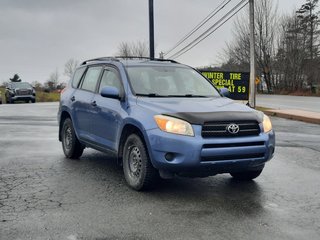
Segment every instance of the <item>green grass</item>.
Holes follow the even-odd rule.
[[[37,91],[36,94],[36,102],[55,102],[60,100],[60,93],[55,92],[51,92],[49,93],[41,91]],[[0,90],[2,97],[2,102],[5,103],[5,88],[1,87],[0,86]]]
[[[5,101],[5,88],[4,87],[0,87],[0,91],[2,98],[2,103],[6,102]]]
[[[60,100],[60,93],[54,92],[46,93],[48,92],[37,91],[36,94],[36,102],[55,102]]]
[[[258,106],[254,109],[261,111],[266,111],[271,110],[271,108],[261,107]]]

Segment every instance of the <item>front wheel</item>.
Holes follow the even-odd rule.
[[[149,189],[153,187],[159,178],[159,173],[152,165],[149,158],[145,144],[139,136],[135,134],[131,134],[127,139],[124,145],[123,160],[123,168],[124,174],[126,181],[130,187],[138,191],[143,190]]]
[[[259,170],[249,171],[240,172],[230,173],[230,174],[234,179],[238,180],[242,180],[246,181],[251,180],[256,178],[261,174],[263,169]]]
[[[62,138],[62,145],[64,153],[67,158],[73,159],[77,159],[82,155],[84,148],[82,144],[79,141],[75,133],[72,122],[70,118],[68,118],[64,121],[61,134]]]

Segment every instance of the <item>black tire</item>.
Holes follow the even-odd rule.
[[[84,147],[79,141],[75,133],[72,122],[70,118],[68,118],[63,122],[63,126],[61,131],[62,145],[63,150],[66,157],[72,159],[77,159],[82,155],[84,148]]]
[[[159,180],[159,172],[151,164],[145,144],[139,136],[135,134],[131,134],[126,140],[124,145],[123,158],[123,169],[125,178],[128,185],[132,188],[139,191],[144,190],[150,189],[154,187],[156,182]]]
[[[35,103],[37,101],[35,100],[31,100],[32,103]]]
[[[239,180],[248,181],[256,178],[262,173],[263,169],[259,170],[250,171],[240,172],[230,173],[233,178],[237,180]]]

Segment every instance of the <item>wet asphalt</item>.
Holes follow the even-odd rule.
[[[51,239],[64,239],[68,240],[85,239],[95,240],[112,239],[278,239],[320,239],[320,126],[316,125],[276,118],[272,118],[277,138],[277,146],[275,156],[266,166],[261,176],[254,181],[246,182],[236,182],[227,174],[200,179],[178,178],[168,181],[162,181],[156,189],[150,192],[136,192],[126,186],[122,171],[116,165],[113,157],[87,148],[80,160],[65,160],[58,137],[57,115],[58,103],[27,104],[0,105],[0,239],[30,239],[34,240]]]

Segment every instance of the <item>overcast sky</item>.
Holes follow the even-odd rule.
[[[111,56],[116,54],[119,43],[124,42],[148,41],[148,0],[17,0],[0,0],[0,82],[7,81],[17,72],[24,82],[38,81],[43,83],[48,79],[50,74],[58,69],[62,81],[68,80],[63,74],[64,63],[69,59],[73,58],[80,61],[87,59],[104,56]],[[166,52],[172,47],[197,24],[220,4],[223,0],[154,0],[155,27],[156,57],[160,51]],[[231,40],[232,20],[217,31],[197,46],[176,60],[195,67],[221,63],[221,54],[226,42]],[[278,11],[282,13],[290,13],[303,4],[306,0],[279,0]],[[222,15],[218,15],[209,22],[208,27],[218,20]],[[241,0],[231,0],[229,9]],[[224,14],[228,11],[227,7],[220,14]],[[246,10],[242,10],[243,15]]]

